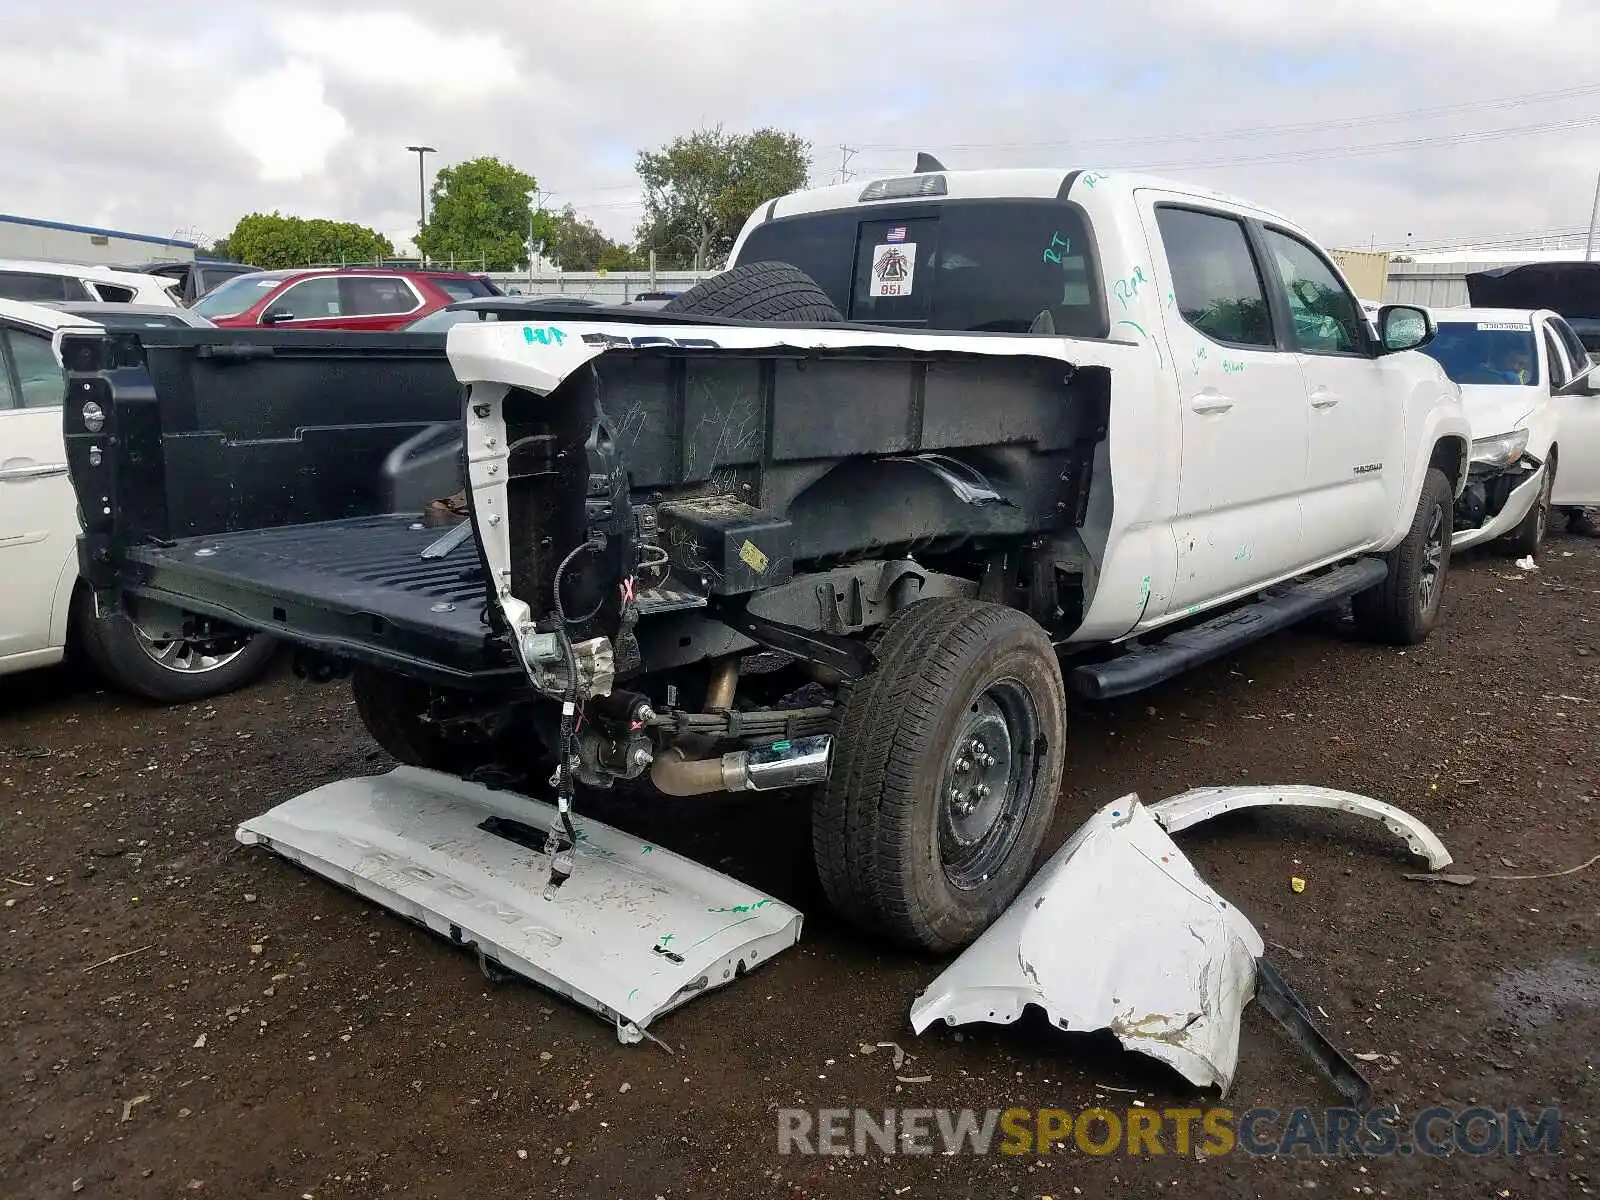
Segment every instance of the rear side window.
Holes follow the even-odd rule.
[[[24,301],[45,301],[90,299],[80,283],[61,275],[27,272],[0,271],[0,298]]]
[[[796,266],[814,278],[850,321],[964,332],[1026,333],[1030,331],[1089,337],[1105,336],[1106,321],[1089,228],[1079,207],[1059,200],[967,201],[877,207],[789,218],[757,227],[740,250],[739,262],[780,261]]]
[[[1273,347],[1275,340],[1262,277],[1241,221],[1218,214],[1158,205],[1155,215],[1170,269],[1177,306],[1186,323],[1217,342],[1244,346]]]
[[[406,314],[422,306],[420,301],[405,281],[397,277],[365,277],[357,276],[341,280],[342,307],[345,315],[360,316]]]
[[[485,282],[474,279],[433,279],[431,282],[454,301],[490,296],[496,294]]]
[[[135,297],[134,289],[124,286],[94,281],[85,285],[95,294],[95,298],[104,302],[123,303],[131,303]]]

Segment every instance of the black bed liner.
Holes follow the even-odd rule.
[[[143,544],[128,548],[127,559],[139,577],[134,592],[265,631],[292,631],[294,641],[383,666],[408,665],[416,676],[480,688],[519,685],[525,677],[487,621],[487,589],[476,545],[470,537],[443,557],[423,560],[420,553],[449,531],[420,525],[413,516],[385,515],[186,538],[164,545]]]

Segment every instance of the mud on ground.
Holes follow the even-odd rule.
[[[1562,1108],[1560,1155],[1322,1160],[1164,1154],[803,1158],[777,1155],[777,1108],[1192,1107],[1209,1103],[1176,1076],[1095,1037],[1066,1036],[1035,1023],[910,1035],[906,1009],[939,966],[883,950],[831,919],[817,896],[798,804],[697,802],[600,814],[773,892],[808,913],[802,944],[747,978],[658,1022],[677,1054],[623,1045],[594,1017],[526,985],[489,986],[469,956],[264,853],[236,847],[233,827],[300,789],[389,766],[356,723],[346,688],[276,677],[216,703],[160,710],[113,696],[68,670],[0,680],[0,1032],[0,1197],[800,1197],[1277,1196],[1281,1195],[1564,1196],[1600,1192],[1594,1137],[1600,1028],[1600,867],[1558,878],[1451,886],[1403,881],[1418,865],[1379,827],[1326,814],[1276,812],[1230,817],[1178,837],[1204,877],[1254,919],[1278,964],[1346,1051],[1393,1056],[1366,1064],[1382,1095],[1408,1115],[1431,1106]],[[1092,808],[1131,790],[1153,800],[1194,785],[1287,781],[1353,789],[1405,806],[1433,825],[1466,873],[1536,874],[1566,869],[1600,851],[1600,545],[1558,536],[1532,575],[1491,554],[1464,557],[1450,581],[1443,630],[1409,653],[1358,644],[1328,629],[1294,631],[1129,702],[1075,710],[1067,791],[1052,847]],[[1337,1106],[1339,1096],[1255,1005],[1246,1012],[1232,1109]],[[914,1054],[900,1084],[883,1040]]]

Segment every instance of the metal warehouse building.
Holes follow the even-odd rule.
[[[126,265],[158,259],[193,261],[198,247],[195,243],[174,238],[119,231],[4,214],[0,214],[0,257],[100,265]]]

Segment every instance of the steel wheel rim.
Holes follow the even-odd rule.
[[[238,658],[248,646],[250,639],[158,639],[150,637],[134,624],[133,629],[139,646],[156,665],[178,674],[191,675],[205,674],[225,667]],[[220,646],[232,646],[217,653],[211,651]]]
[[[1419,612],[1425,616],[1430,613],[1437,601],[1444,556],[1444,510],[1435,505],[1424,544],[1418,591]]]
[[[1553,480],[1547,468],[1540,493],[1536,501],[1536,545],[1541,544],[1547,535],[1550,507],[1550,503],[1553,487]]]
[[[969,704],[961,719],[939,778],[937,801],[938,851],[946,876],[955,887],[969,890],[981,886],[1012,852],[1031,806],[1040,726],[1037,705],[1022,683],[1009,679],[992,684]]]

